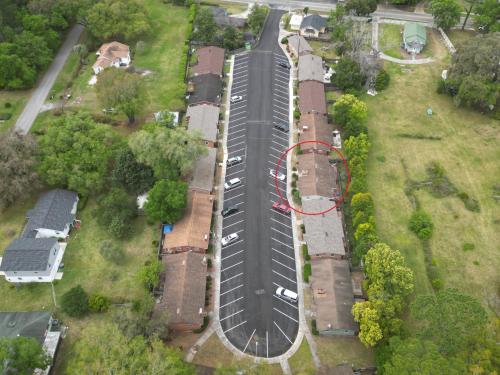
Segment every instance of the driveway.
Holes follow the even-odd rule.
[[[288,146],[288,133],[276,129],[274,125],[289,122],[289,70],[276,64],[287,60],[278,44],[279,21],[283,12],[271,10],[258,47],[250,52],[235,56],[231,94],[241,96],[244,100],[231,105],[227,141],[228,158],[240,155],[242,162],[226,169],[226,181],[237,177],[242,181],[241,185],[224,193],[224,207],[233,206],[239,208],[237,212],[223,219],[222,236],[237,232],[239,240],[221,249],[221,264],[219,317],[222,329],[228,340],[237,348],[247,354],[268,358],[277,356],[287,351],[294,341],[298,331],[299,314],[297,304],[276,297],[275,292],[279,285],[297,293],[296,275],[291,216],[272,210],[272,204],[280,199],[269,171],[276,168],[279,156]],[[278,183],[282,194],[286,198],[286,180]],[[286,175],[286,166],[283,162],[280,172]]]
[[[59,73],[63,67],[73,47],[78,40],[84,28],[82,25],[76,24],[68,34],[64,42],[48,69],[45,73],[37,88],[33,92],[30,98],[18,119],[14,127],[15,131],[23,135],[28,133],[43,105]]]

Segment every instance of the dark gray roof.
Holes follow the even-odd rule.
[[[0,337],[15,337],[19,336],[28,337],[33,337],[41,343],[44,341],[45,333],[48,328],[51,317],[50,312],[38,311],[33,312],[0,312]]]
[[[241,28],[245,26],[246,22],[246,19],[232,16],[224,15],[217,15],[219,16],[214,16],[214,20],[217,25],[220,26],[232,26],[237,28]]]
[[[214,17],[223,16],[227,16],[227,10],[221,7],[212,7],[210,8]]]
[[[2,262],[0,266],[0,271],[8,272],[11,271],[44,271],[47,269],[47,265],[51,249],[58,240],[54,238],[23,238],[13,240],[6,249],[3,255]]]
[[[76,215],[71,213],[75,203],[78,199],[77,193],[71,191],[60,189],[56,189],[43,193],[38,200],[34,208],[28,211],[27,215],[28,221],[22,237],[35,237],[36,233],[35,230],[39,228],[50,229],[59,231],[63,231],[68,223],[72,223]]]
[[[326,18],[320,16],[316,14],[312,14],[303,18],[300,28],[302,29],[307,28],[313,28],[317,30],[320,30],[326,26]]]
[[[201,103],[212,103],[218,105],[220,102],[220,97],[222,89],[222,82],[219,76],[212,74],[205,74],[197,76],[191,78],[191,81],[194,85],[194,91],[189,97],[188,101],[189,105]]]

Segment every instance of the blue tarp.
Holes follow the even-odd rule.
[[[173,228],[173,225],[168,224],[164,224],[163,227],[163,234],[166,234],[172,232]]]

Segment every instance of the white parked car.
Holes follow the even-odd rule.
[[[278,287],[275,292],[277,296],[281,298],[289,301],[295,303],[297,303],[298,299],[298,294],[294,292],[289,290],[282,287]]]
[[[233,233],[229,235],[223,238],[222,238],[221,242],[222,246],[226,246],[232,243],[237,241],[239,238],[238,234],[237,233]]]
[[[242,162],[242,158],[240,156],[236,156],[228,159],[226,163],[227,167],[229,167],[237,164]]]
[[[281,181],[285,181],[286,180],[286,176],[283,173],[279,172],[276,175],[276,171],[274,169],[270,169],[270,176],[274,178],[276,178]]]
[[[224,184],[224,188],[225,190],[229,190],[234,188],[240,185],[241,185],[241,180],[238,178],[233,178]]]
[[[243,97],[241,96],[234,95],[236,96],[231,96],[230,101],[232,103],[237,103],[243,100]]]

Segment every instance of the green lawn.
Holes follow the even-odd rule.
[[[425,178],[425,168],[431,161],[437,161],[442,165],[453,184],[479,201],[481,212],[477,213],[466,210],[463,203],[455,197],[438,199],[423,191],[417,193],[423,209],[432,216],[435,228],[430,244],[435,261],[438,265],[446,287],[455,287],[484,301],[496,295],[498,287],[500,228],[499,205],[493,198],[493,187],[498,184],[500,152],[498,145],[499,133],[498,122],[475,111],[455,107],[450,97],[436,94],[436,83],[444,65],[436,64],[408,68],[404,71],[396,64],[385,64],[392,76],[389,88],[375,97],[366,97],[369,108],[369,120],[368,127],[372,146],[368,166],[368,184],[375,201],[377,227],[381,240],[402,251],[415,273],[417,294],[431,291],[426,275],[422,247],[420,243],[407,227],[413,208],[403,192],[406,181],[404,165],[409,177],[418,180]],[[416,139],[406,138],[402,134],[441,137],[441,140]],[[473,251],[463,252],[464,243],[472,243],[475,247]],[[430,117],[425,112],[430,106],[435,114]]]
[[[63,68],[59,74],[48,97],[53,96],[57,101],[64,92],[66,88],[70,86],[73,78],[77,75],[80,65],[79,57],[77,53],[71,52]]]
[[[322,57],[328,59],[333,59],[338,58],[338,57],[332,44],[320,41],[316,41],[310,40],[308,42],[312,48],[314,54]]]
[[[322,365],[331,368],[344,363],[352,364],[356,367],[368,367],[374,365],[373,351],[363,346],[357,337],[339,337],[335,336],[329,337],[318,336],[313,339],[316,341],[318,354]]]
[[[31,94],[31,90],[16,91],[12,91],[0,90],[0,113],[10,113],[11,115],[10,119],[4,121],[0,121],[0,133],[1,133],[11,128],[15,123],[18,117],[22,111]]]
[[[304,337],[300,346],[296,353],[289,359],[289,364],[293,375],[311,375],[316,374],[316,368],[312,356],[309,345],[305,337]]]
[[[453,44],[455,48],[459,48],[462,44],[477,35],[478,34],[474,31],[465,30],[463,31],[460,29],[455,29],[447,31],[447,34],[449,38]]]
[[[204,5],[208,5],[221,7],[225,9],[230,14],[237,14],[242,13],[247,10],[247,5],[245,4],[233,2],[225,2],[227,1],[222,2],[215,0],[206,0],[202,1],[203,6]]]
[[[389,56],[397,58],[402,58],[401,47],[402,37],[401,33],[403,26],[395,24],[379,24],[379,50]]]

